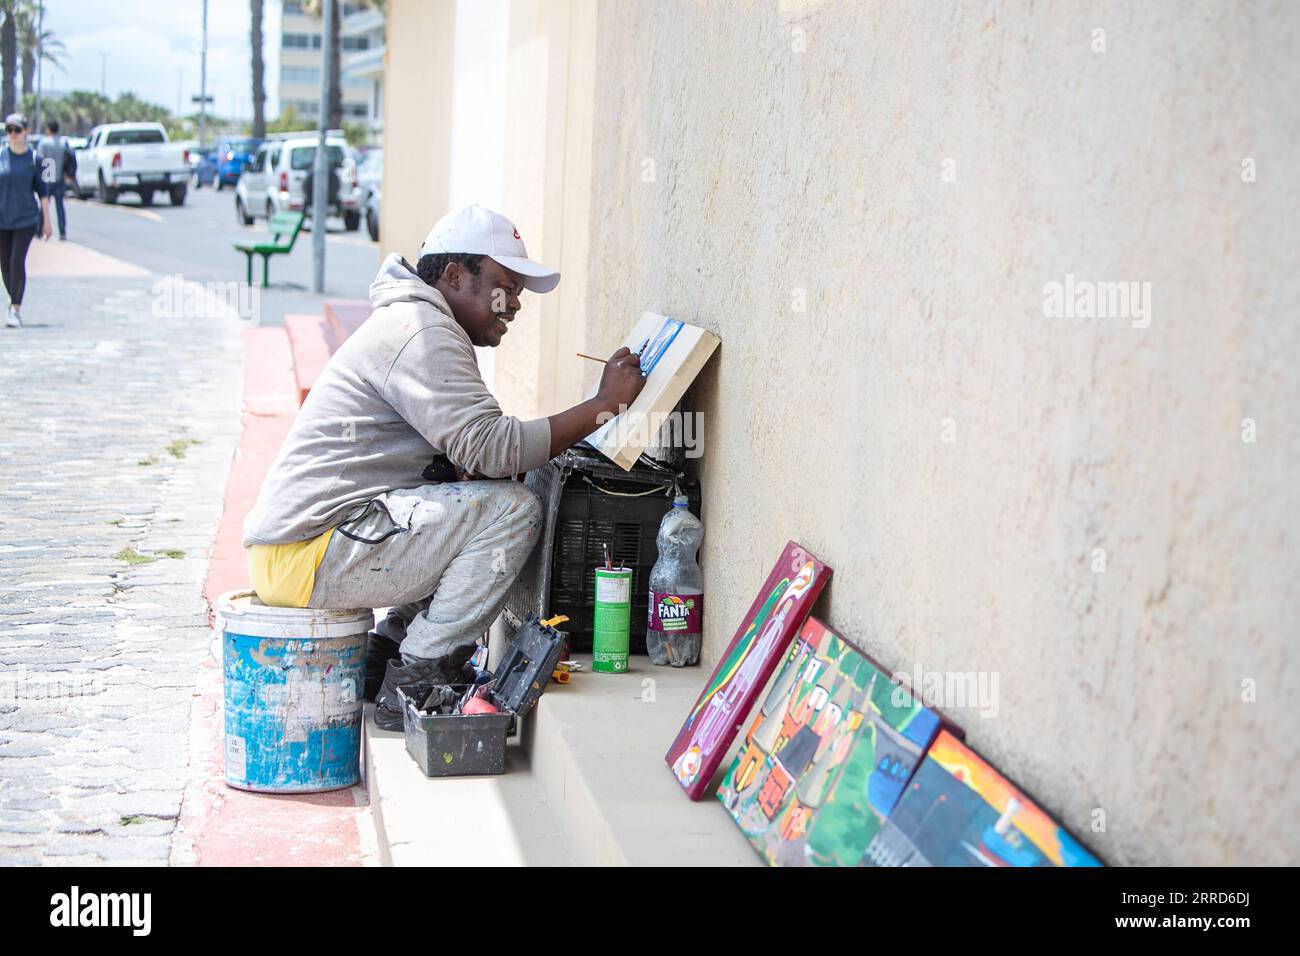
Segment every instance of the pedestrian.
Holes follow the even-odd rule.
[[[43,164],[39,162],[27,142],[27,120],[22,113],[11,113],[5,119],[6,144],[0,151],[0,269],[10,300],[5,327],[22,328],[20,310],[26,282],[25,261],[29,245],[39,229],[44,240],[50,237],[48,185]]]
[[[252,583],[261,601],[272,606],[322,608],[392,608],[367,641],[364,697],[376,701],[375,721],[386,729],[401,728],[402,710],[396,691],[423,683],[459,683],[476,641],[495,618],[542,531],[542,507],[536,493],[510,477],[541,466],[594,431],[605,418],[634,401],[644,384],[638,357],[623,347],[611,356],[594,397],[557,414],[525,421],[504,414],[480,375],[474,348],[498,346],[519,309],[522,292],[547,293],[559,283],[560,273],[529,259],[519,232],[507,218],[477,205],[448,214],[428,233],[414,267],[397,253],[389,254],[369,290],[373,313],[333,356],[314,383],[243,527]]]
[[[47,174],[50,196],[56,209],[60,240],[67,240],[66,219],[64,200],[66,188],[66,177],[75,171],[75,156],[69,145],[66,137],[59,135],[60,127],[57,120],[51,120],[45,125],[46,135],[36,150],[50,172]],[[53,176],[52,180],[48,180],[48,176]]]

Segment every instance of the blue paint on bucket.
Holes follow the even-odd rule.
[[[360,780],[359,764],[365,639],[374,619],[371,610],[325,610],[276,608],[263,605],[251,592],[233,592],[219,598],[217,611],[222,632],[225,718],[225,782],[233,788],[273,793],[314,792],[353,786]]]

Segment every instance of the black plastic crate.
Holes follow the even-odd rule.
[[[656,538],[660,522],[677,491],[687,495],[691,512],[700,516],[699,482],[680,472],[641,461],[630,472],[619,468],[594,451],[578,446],[528,474],[526,483],[540,495],[546,516],[541,540],[507,598],[506,615],[515,628],[528,614],[569,616],[564,628],[573,651],[588,651],[592,648],[594,604],[594,569],[605,561],[604,545],[608,542],[612,564],[633,570],[629,651],[644,654],[648,607],[649,576],[657,557]]]

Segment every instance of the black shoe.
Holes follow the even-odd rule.
[[[466,663],[474,650],[474,645],[470,644],[440,658],[429,660],[416,660],[404,665],[400,660],[388,662],[382,685],[375,698],[374,724],[382,730],[401,731],[404,726],[402,701],[398,694],[400,688],[408,698],[416,700],[417,705],[422,704],[435,686],[442,684],[460,684],[473,679],[473,668]]]
[[[364,700],[373,701],[380,689],[384,680],[387,666],[390,661],[396,661],[400,663],[401,659],[398,642],[383,636],[374,631],[370,631],[367,636],[364,664]]]

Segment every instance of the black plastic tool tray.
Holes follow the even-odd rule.
[[[502,710],[499,714],[447,715],[424,713],[421,708],[425,701],[417,701],[399,689],[404,711],[404,733],[406,748],[426,776],[437,777],[504,773],[505,767],[505,747],[507,738],[516,734],[518,716],[525,714],[536,704],[560,659],[564,645],[564,635],[553,628],[541,626],[535,615],[529,615],[499,665],[490,698]],[[469,685],[452,685],[460,694]]]

